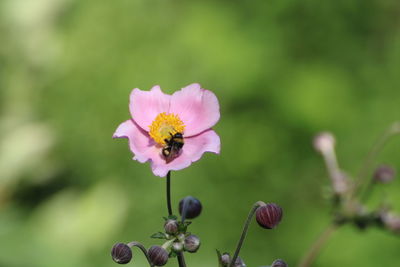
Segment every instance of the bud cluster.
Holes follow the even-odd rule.
[[[172,215],[165,219],[164,228],[164,233],[160,232],[151,236],[154,238],[165,239],[166,241],[161,247],[157,246],[153,246],[149,251],[149,257],[152,263],[157,266],[161,266],[165,264],[169,257],[175,256],[185,251],[191,253],[196,252],[200,246],[200,239],[195,235],[188,233],[187,229],[191,222],[185,220],[186,218],[193,219],[200,215],[202,208],[201,202],[194,197],[188,196],[180,201],[178,208],[182,218],[179,222],[176,216]]]
[[[176,216],[172,215],[165,218],[164,227],[164,232],[158,232],[150,236],[153,238],[166,240],[162,246],[154,245],[150,247],[148,251],[138,242],[132,242],[128,244],[118,243],[114,245],[111,252],[112,258],[116,263],[123,264],[130,262],[132,255],[131,246],[139,246],[145,254],[151,266],[163,266],[167,263],[169,258],[176,256],[183,252],[196,253],[200,246],[200,238],[186,231],[191,222],[185,220],[186,218],[193,219],[200,215],[202,208],[201,202],[193,197],[189,196],[182,199],[179,203],[179,212],[182,217],[180,221]]]
[[[363,167],[357,177],[353,180],[341,170],[336,159],[335,146],[336,142],[334,137],[331,133],[325,132],[317,135],[314,139],[313,143],[314,147],[323,157],[331,182],[333,206],[335,217],[333,223],[336,225],[341,225],[345,223],[352,223],[360,229],[364,229],[370,226],[379,226],[395,233],[400,233],[400,217],[390,212],[387,207],[381,203],[381,207],[374,210],[368,209],[366,204],[369,197],[380,184],[386,184],[391,182],[395,177],[396,173],[395,169],[387,165],[379,165],[372,174],[370,168],[376,158],[377,152],[381,150],[386,142],[380,141],[367,158]],[[392,129],[398,129],[399,122],[391,127],[389,133],[400,133],[396,131]],[[390,138],[388,132],[383,135],[383,138]]]

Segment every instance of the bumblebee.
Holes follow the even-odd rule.
[[[183,134],[179,133],[175,133],[174,135],[170,132],[171,137],[167,139],[164,140],[166,143],[162,150],[162,155],[164,156],[166,163],[168,163],[178,156],[184,144]]]

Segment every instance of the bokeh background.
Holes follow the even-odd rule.
[[[311,146],[312,137],[319,131],[331,130],[337,138],[339,163],[350,175],[357,173],[366,154],[381,132],[400,117],[400,2],[396,0],[340,0],[332,1],[310,0],[199,1],[145,0],[1,0],[0,8],[0,266],[67,267],[116,266],[108,255],[114,242],[140,240],[146,247],[161,243],[148,237],[161,229],[166,211],[165,198],[165,180],[153,176],[148,165],[132,161],[126,140],[112,140],[111,136],[119,123],[129,118],[128,97],[132,87],[148,90],[157,83],[169,94],[195,81],[219,96],[222,118],[215,128],[222,140],[221,155],[208,154],[189,168],[172,174],[173,206],[184,196],[193,195],[202,201],[204,209],[201,217],[194,221],[190,230],[202,238],[202,246],[198,253],[186,257],[188,267],[217,266],[215,250],[233,251],[250,206],[257,200],[280,203],[284,210],[284,220],[276,230],[266,232],[253,222],[241,255],[249,267],[267,265],[277,258],[283,258],[292,266],[296,265],[307,248],[329,222],[330,206],[326,198],[329,182],[321,159]],[[319,256],[315,266],[399,266],[400,239],[376,228],[363,232],[347,225],[335,234]],[[383,198],[400,213],[400,180],[378,189],[370,201],[371,208]],[[377,161],[400,166],[400,140],[393,139]],[[147,266],[141,252],[135,251],[132,266]],[[178,266],[172,259],[167,266]]]

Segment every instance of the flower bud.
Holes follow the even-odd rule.
[[[223,267],[228,267],[231,261],[231,259],[229,253],[225,253],[221,255],[220,259],[220,263],[221,263]],[[246,265],[240,257],[237,257],[237,258],[233,267],[246,267]]]
[[[129,263],[132,258],[132,252],[129,246],[125,244],[121,243],[116,243],[113,247],[111,253],[112,259],[117,263],[121,264],[125,264]]]
[[[200,201],[193,197],[189,196],[184,198],[179,202],[179,213],[180,213],[182,217],[184,217],[188,219],[192,219],[198,217],[200,214],[202,210],[202,206]],[[185,212],[186,213],[184,215],[183,212]]]
[[[265,205],[258,208],[256,212],[256,219],[259,225],[264,228],[268,229],[272,229],[277,226],[280,222],[282,218],[283,212],[281,208],[276,204],[273,203],[269,203]]]
[[[169,220],[166,221],[164,225],[165,232],[172,235],[177,234],[179,230],[179,226],[177,221],[169,219]]]
[[[233,266],[236,267],[246,267],[246,265],[240,257],[237,257],[237,258]]]
[[[331,133],[327,132],[323,132],[314,137],[313,143],[315,150],[323,154],[333,150],[335,143],[335,139],[333,135]]]
[[[199,249],[200,245],[200,239],[195,235],[191,235],[187,237],[186,237],[184,241],[184,249],[187,251],[191,253],[194,253]]]
[[[149,249],[148,254],[149,258],[152,263],[156,266],[163,266],[167,263],[169,256],[168,252],[162,247],[158,246],[153,246]]]
[[[221,255],[220,260],[221,263],[224,267],[229,265],[230,261],[230,255],[227,253],[225,253]]]
[[[395,174],[395,170],[389,166],[382,165],[376,169],[373,177],[375,182],[386,183],[388,183],[394,179]]]
[[[282,259],[278,259],[276,260],[272,263],[271,267],[288,267],[288,266],[285,261],[282,260]]]
[[[176,252],[181,252],[183,249],[183,243],[181,242],[174,242],[172,245],[172,250]]]
[[[400,233],[400,216],[396,215],[397,214],[392,213],[387,209],[383,209],[379,214],[379,218],[382,225],[393,232],[398,233]]]

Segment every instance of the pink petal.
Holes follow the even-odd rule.
[[[121,123],[115,132],[113,138],[129,138],[129,145],[130,149],[134,154],[133,159],[143,163],[149,160],[153,155],[155,149],[154,142],[147,133],[147,132],[142,129],[131,119]]]
[[[170,102],[171,96],[163,93],[159,86],[155,86],[149,91],[143,91],[136,88],[132,90],[130,97],[130,102],[129,107],[132,117],[137,124],[144,130],[149,131],[149,127],[155,118],[159,113],[166,112],[168,113]]]
[[[187,138],[184,139],[185,143],[182,149],[182,153],[176,158],[167,164],[163,158],[158,154],[157,158],[152,158],[152,169],[154,174],[162,177],[167,175],[168,171],[173,170],[179,170],[188,167],[191,163],[196,161],[200,159],[204,152],[211,152],[219,154],[220,150],[220,139],[218,135],[212,130],[208,130],[198,135]]]
[[[184,123],[186,127],[185,128],[184,136],[188,137],[196,135],[214,126],[220,117],[218,98],[212,92],[201,88],[199,84],[192,84],[172,94],[169,113],[177,114]]]

